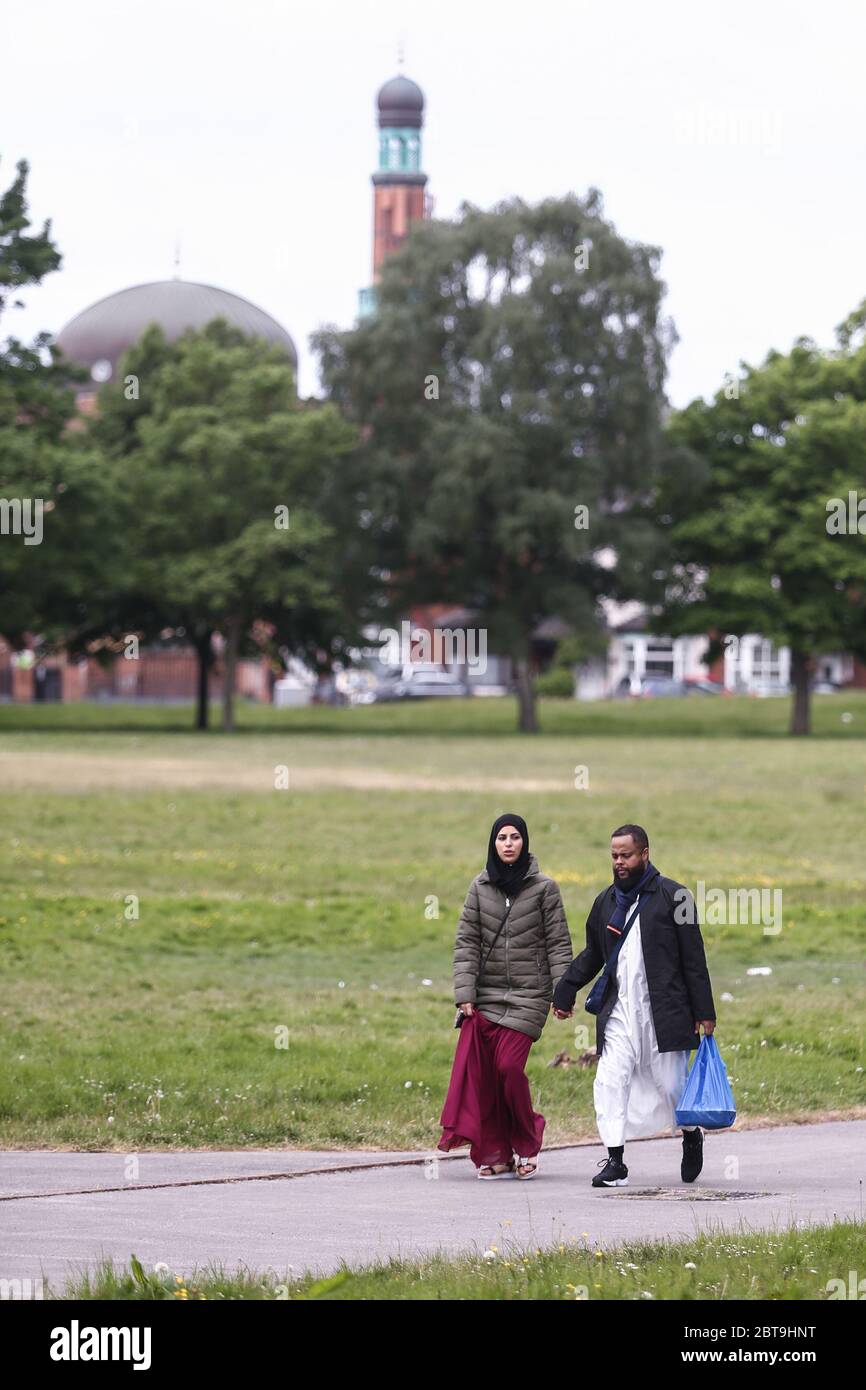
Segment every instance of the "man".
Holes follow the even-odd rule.
[[[708,1036],[715,1028],[715,1014],[711,985],[693,896],[687,888],[660,874],[650,862],[648,835],[640,825],[625,824],[613,832],[611,842],[614,882],[597,896],[586,922],[586,945],[561,978],[554,991],[552,1009],[558,1019],[572,1016],[576,992],[598,975],[619,948],[596,1024],[598,1066],[594,1084],[594,1099],[600,1136],[609,1153],[601,1172],[592,1179],[592,1186],[627,1186],[628,1170],[623,1158],[626,1140],[677,1128],[674,1112],[685,1084],[691,1052],[698,1045],[701,1025]],[[703,1134],[699,1126],[683,1126],[682,1181],[693,1182],[702,1169]]]

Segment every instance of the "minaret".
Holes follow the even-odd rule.
[[[425,187],[428,178],[421,170],[421,130],[423,122],[424,96],[417,84],[401,74],[386,82],[379,91],[377,99],[379,135],[379,167],[372,177],[374,192],[373,259],[373,283],[377,282],[383,261],[405,241],[411,223],[426,216]],[[375,309],[375,288],[360,291],[359,313],[363,317]]]

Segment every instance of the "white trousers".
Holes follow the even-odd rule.
[[[689,1068],[690,1051],[659,1052],[651,1009],[640,934],[639,910],[620,951],[617,963],[618,997],[605,1028],[603,1048],[594,1083],[594,1098],[599,1136],[606,1147],[620,1147],[628,1140],[653,1135],[665,1130],[676,1133],[678,1128],[674,1113],[682,1094]]]

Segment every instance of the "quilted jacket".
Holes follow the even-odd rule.
[[[554,987],[572,962],[572,946],[559,886],[553,879],[541,873],[535,855],[530,852],[530,866],[497,941],[487,960],[479,983],[477,976],[481,958],[487,955],[506,910],[507,896],[490,881],[485,868],[470,884],[457,928],[454,952],[454,991],[456,1004],[473,1003],[488,1020],[539,1038],[549,1014]]]

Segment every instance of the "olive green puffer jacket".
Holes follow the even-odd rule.
[[[454,953],[454,988],[456,1004],[473,1003],[488,1020],[526,1033],[537,1041],[549,1014],[553,989],[570,964],[574,955],[558,883],[540,872],[535,854],[530,853],[530,866],[496,944],[486,962],[480,983],[476,982],[480,961],[487,955],[506,910],[506,894],[490,882],[486,869],[471,882],[457,928]]]

